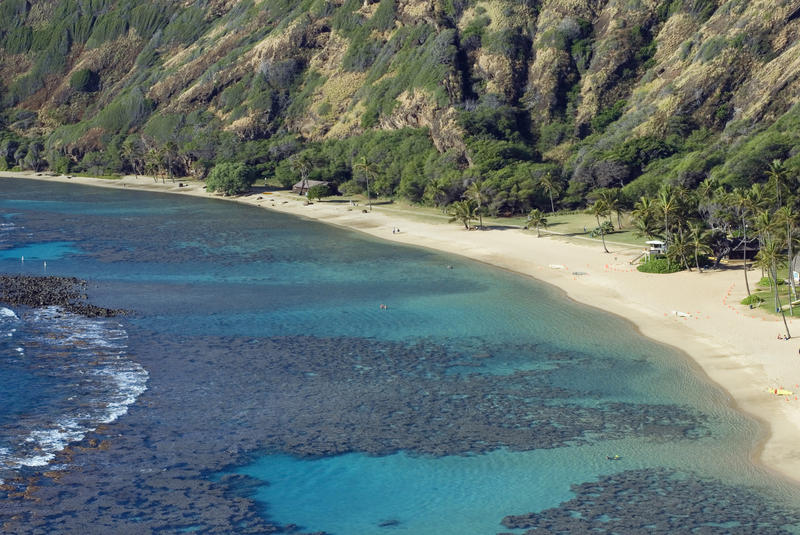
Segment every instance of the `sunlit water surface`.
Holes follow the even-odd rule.
[[[226,474],[246,474],[263,482],[244,491],[267,522],[340,535],[383,533],[445,534],[522,532],[501,526],[503,517],[554,509],[577,496],[571,486],[617,474],[690,474],[794,508],[791,488],[748,462],[762,432],[756,423],[732,409],[728,395],[706,381],[681,353],[643,338],[623,319],[572,303],[558,291],[529,279],[451,256],[387,243],[319,224],[225,202],[2,179],[0,183],[0,272],[77,276],[89,280],[92,303],[135,311],[132,316],[94,321],[49,309],[0,309],[0,378],[0,478],[43,467],[68,443],[78,442],[102,424],[115,422],[123,432],[115,443],[170,444],[176,467],[192,462],[187,450],[198,446],[197,469],[223,486]],[[139,464],[142,446],[131,445],[115,462]],[[97,481],[114,481],[114,471],[97,471]],[[184,529],[205,530],[203,515]],[[142,497],[154,491],[138,484]],[[718,496],[692,497],[714,503]]]

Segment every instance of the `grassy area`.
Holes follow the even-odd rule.
[[[553,235],[568,237],[577,237],[583,239],[591,239],[599,243],[601,239],[589,237],[592,231],[597,225],[596,217],[583,212],[571,212],[563,213],[557,212],[553,214],[547,214],[548,225],[546,229],[542,228],[542,236]],[[450,217],[439,208],[417,205],[401,199],[372,199],[372,207],[374,211],[399,214],[407,218],[433,224],[446,224]],[[635,236],[629,216],[623,214],[622,221],[622,229],[606,235],[606,242],[644,247],[645,238]],[[488,228],[524,228],[527,224],[527,217],[522,215],[508,217],[496,217],[484,216],[483,221],[484,226]],[[351,199],[359,203],[359,207],[367,207],[366,198],[362,195],[347,196],[326,198],[321,202],[347,202]],[[614,215],[611,220],[616,229],[617,220]]]
[[[761,300],[760,303],[754,303],[752,308],[757,308],[770,314],[779,315],[779,310],[775,301],[774,290],[770,285],[770,281],[767,277],[763,277],[755,284],[751,283],[751,295]],[[787,313],[789,312],[789,297],[790,287],[785,281],[788,277],[788,270],[784,269],[778,273],[779,279],[778,285],[779,301]],[[795,305],[796,314],[800,315],[800,305]],[[746,299],[741,304],[747,304]]]
[[[568,235],[589,237],[590,233],[597,227],[597,221],[595,217],[587,213],[578,212],[576,213],[560,214],[548,215],[548,226],[547,230],[553,233]],[[614,215],[611,220],[616,230],[612,233],[606,235],[606,240],[610,242],[623,243],[633,245],[644,245],[645,238],[635,236],[633,230],[632,223],[627,215],[623,215],[622,220],[622,226],[621,231],[618,227],[617,220]]]
[[[413,220],[433,224],[447,224],[450,217],[439,208],[416,205],[403,200],[375,199],[372,202],[373,210],[389,214],[396,213]],[[366,206],[366,198],[358,199],[360,206]],[[486,218],[483,223],[486,224]]]

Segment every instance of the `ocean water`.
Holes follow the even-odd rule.
[[[89,319],[52,307],[24,309],[19,316],[9,308],[0,308],[0,352],[3,356],[2,374],[4,389],[0,397],[3,409],[0,421],[3,431],[0,437],[0,477],[12,476],[21,468],[47,466],[66,445],[82,440],[88,430],[100,424],[111,423],[127,412],[127,408],[145,389],[147,373],[141,365],[125,357],[126,334],[121,325],[113,321]]]
[[[559,291],[529,279],[452,256],[388,243],[320,224],[221,201],[5,179],[0,181],[0,272],[63,275],[86,279],[91,303],[131,311],[127,316],[91,320],[54,308],[0,308],[0,518],[11,532],[118,532],[264,533],[277,528],[339,535],[396,533],[435,534],[611,531],[793,533],[800,524],[796,488],[750,462],[764,430],[733,407],[727,394],[708,382],[684,355],[642,337],[626,320],[570,302]]]

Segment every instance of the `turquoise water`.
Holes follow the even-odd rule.
[[[258,498],[269,504],[268,512],[278,518],[291,518],[303,510],[304,528],[311,531],[323,528],[332,533],[380,533],[389,527],[400,533],[491,533],[498,529],[496,517],[498,512],[510,514],[544,505],[555,506],[572,496],[559,481],[561,474],[575,469],[561,462],[551,452],[541,451],[518,454],[498,451],[473,457],[411,457],[403,453],[382,457],[371,457],[353,454],[307,462],[284,456],[273,456],[260,459],[247,470],[269,480],[271,485],[259,491]],[[584,472],[590,477],[611,468],[597,464]]]
[[[794,489],[748,461],[763,431],[731,406],[729,396],[706,381],[684,355],[644,338],[624,319],[570,302],[561,292],[536,281],[459,258],[407,247],[233,203],[3,179],[1,183],[0,272],[36,274],[68,275],[87,279],[92,303],[133,311],[125,318],[79,324],[93,339],[51,351],[41,340],[58,339],[27,311],[16,310],[22,323],[10,339],[25,344],[18,361],[0,361],[0,375],[15,387],[6,395],[21,405],[0,415],[0,449],[21,431],[8,423],[25,411],[32,425],[47,425],[90,400],[93,404],[111,403],[117,416],[107,430],[92,431],[91,419],[81,419],[81,434],[111,443],[111,451],[63,463],[80,463],[69,490],[79,497],[64,501],[56,491],[41,498],[42,530],[67,530],[78,499],[81,519],[116,528],[234,533],[246,526],[289,525],[339,535],[384,533],[449,534],[523,532],[500,524],[505,516],[556,511],[565,523],[589,514],[572,502],[587,496],[576,486],[624,474],[624,485],[642,485],[637,494],[670,482],[673,474],[705,481],[659,509],[666,492],[648,497],[664,521],[680,518],[682,506],[703,505],[687,517],[706,527],[710,521],[744,526],[760,515],[728,505],[728,496],[741,496],[745,503],[785,504],[795,512]],[[48,373],[58,357],[91,370],[93,345],[128,367],[114,369],[120,392],[103,383],[70,392],[75,376]],[[605,497],[594,523],[636,520],[613,518],[626,499],[622,488],[619,496]],[[53,332],[62,333],[79,320],[50,314]],[[96,500],[96,487],[128,497],[109,504]],[[194,506],[174,501],[173,487]],[[32,393],[26,384],[42,385],[43,394]],[[251,503],[246,511],[228,509]]]
[[[60,259],[69,254],[78,252],[73,243],[69,242],[47,242],[45,243],[36,243],[4,250],[0,250],[0,258],[7,259],[17,260],[21,262],[36,260],[51,260]]]
[[[599,447],[574,448],[569,454],[561,450],[539,450],[528,452],[497,451],[476,456],[414,457],[403,453],[382,457],[370,457],[359,453],[309,461],[281,455],[264,456],[241,472],[269,481],[270,485],[261,488],[255,496],[265,504],[266,513],[274,518],[296,521],[300,519],[305,530],[338,533],[376,534],[385,532],[445,534],[474,533],[494,533],[501,529],[498,521],[507,515],[553,507],[572,498],[573,494],[565,483],[565,475],[578,480],[589,480],[623,469],[641,468],[660,464],[647,459],[658,450],[641,451],[635,443],[620,442]],[[608,461],[605,456],[610,452],[624,457],[622,461]],[[664,447],[660,453],[670,454]]]

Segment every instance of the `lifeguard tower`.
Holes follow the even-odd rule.
[[[666,250],[665,246],[665,242],[658,240],[649,240],[645,243],[649,246],[645,253],[649,261],[652,255],[661,255],[665,254]]]

